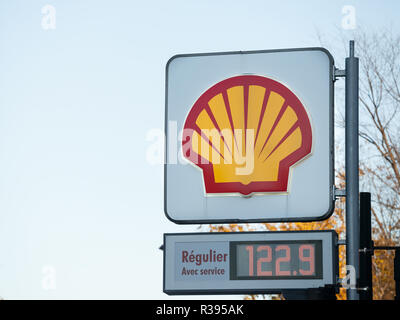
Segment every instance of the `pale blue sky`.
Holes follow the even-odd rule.
[[[163,232],[181,232],[196,231],[197,226],[178,226],[167,220],[163,212],[163,169],[161,165],[149,165],[146,160],[146,151],[150,143],[146,139],[146,133],[153,128],[163,129],[165,64],[172,55],[180,53],[318,46],[317,30],[328,40],[341,29],[343,5],[354,5],[357,24],[369,30],[390,26],[399,33],[398,15],[400,7],[399,1],[245,1],[207,0],[162,1],[0,0],[0,296],[7,298],[92,298],[157,299],[169,298],[162,291],[162,253],[159,249]],[[43,30],[41,9],[48,4],[56,8],[56,30]],[[51,266],[56,272],[56,290],[45,290],[42,285],[44,266]],[[352,32],[343,30],[343,34],[350,37]]]

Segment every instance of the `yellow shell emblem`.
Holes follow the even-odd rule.
[[[237,193],[248,195],[252,193],[287,192],[289,171],[292,166],[309,155],[312,149],[312,131],[309,118],[305,108],[295,94],[282,84],[269,78],[253,75],[231,77],[220,82],[210,88],[200,96],[191,109],[185,121],[182,143],[183,156],[197,166],[202,169],[206,194]]]

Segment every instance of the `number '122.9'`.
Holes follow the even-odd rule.
[[[272,247],[268,245],[259,245],[256,250],[258,254],[263,253],[263,256],[254,261],[254,245],[245,246],[249,256],[249,276],[254,276],[254,263],[256,263],[256,276],[273,276],[273,270],[263,270],[263,264],[268,263],[273,263],[273,256]],[[314,246],[309,244],[303,244],[298,247],[298,257],[301,262],[306,262],[298,271],[303,276],[313,275],[315,271],[315,263]],[[274,247],[275,253],[280,253],[281,256],[275,259],[275,276],[286,276],[297,275],[297,271],[298,270],[281,270],[281,262],[291,262],[291,247],[287,245],[278,245]],[[309,266],[306,269],[304,266]],[[308,251],[307,255],[304,253]]]

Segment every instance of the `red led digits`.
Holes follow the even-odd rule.
[[[251,245],[247,246],[246,245],[246,249],[249,253],[249,276],[253,276],[254,274],[254,268],[253,264],[254,254],[253,246],[249,246]]]
[[[254,278],[271,277],[271,278],[290,277],[300,278],[303,276],[316,276],[316,273],[320,273],[320,271],[316,272],[316,257],[315,253],[316,249],[314,244],[306,243],[301,244],[289,243],[285,244],[275,243],[270,244],[260,243],[255,243],[241,247],[245,248],[248,258],[248,262],[243,265],[243,276]],[[269,262],[269,268],[267,266]]]
[[[315,271],[315,263],[314,246],[309,244],[304,244],[299,247],[299,259],[303,262],[308,262],[309,264],[309,270],[300,269],[299,271],[301,275],[313,275]],[[307,257],[304,256],[304,251],[306,250],[310,251],[309,252]]]
[[[289,262],[291,258],[290,251],[290,247],[287,245],[278,245],[275,249],[276,253],[277,252],[284,250],[285,251],[285,255],[284,257],[280,257],[276,259],[276,264],[275,271],[277,276],[287,276],[291,275],[291,272],[289,271],[284,271],[280,270],[280,263],[283,262]]]
[[[257,261],[257,276],[272,276],[272,271],[263,271],[262,268],[262,263],[267,262],[271,262],[272,260],[272,251],[270,246],[264,245],[266,246],[260,246],[257,248],[257,252],[267,251],[267,256],[265,257],[260,257]]]

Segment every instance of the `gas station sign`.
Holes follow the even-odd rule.
[[[322,48],[177,55],[171,58],[166,66],[166,106],[165,119],[166,149],[164,210],[168,218],[176,223],[220,223],[245,222],[312,221],[326,219],[334,210],[333,123],[333,60],[329,52]]]
[[[336,246],[337,234],[333,231],[306,231],[292,232],[265,232],[164,234],[164,292],[168,294],[235,293],[275,293],[283,290],[317,288],[335,284],[336,280],[338,259]]]

